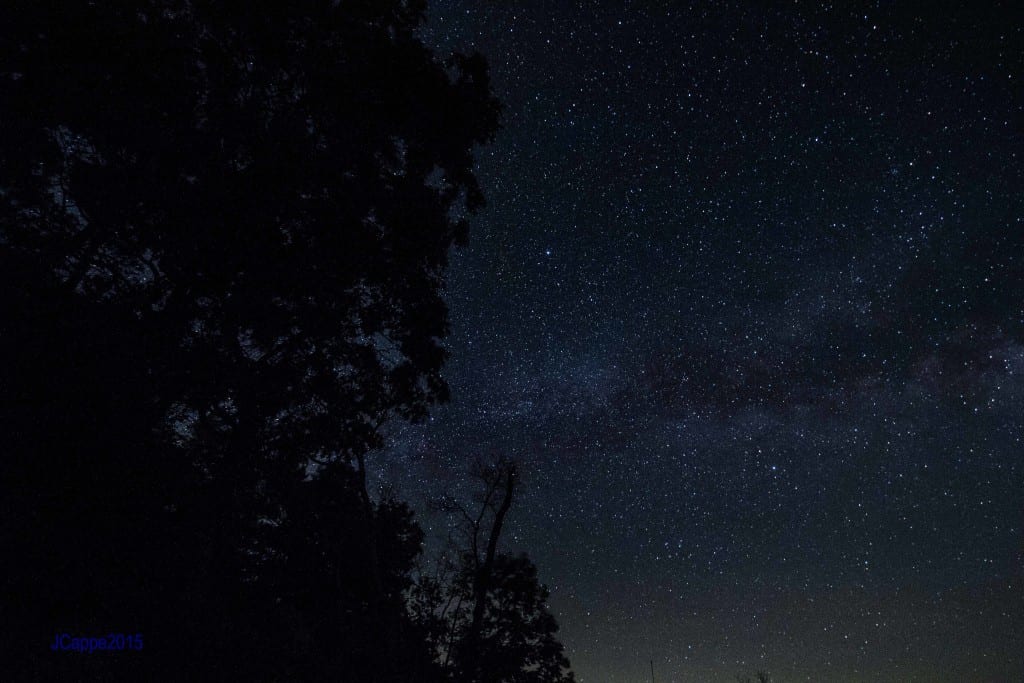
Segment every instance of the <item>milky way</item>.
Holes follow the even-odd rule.
[[[1010,681],[1024,677],[1024,462],[1024,136],[1024,37],[1020,15],[1001,5],[899,12],[870,5],[723,3],[483,3],[451,0],[433,3],[425,38],[441,50],[478,49],[489,59],[505,128],[477,157],[488,206],[474,220],[470,244],[454,254],[448,280],[451,401],[425,425],[394,430],[383,474],[425,513],[424,523],[440,535],[445,523],[426,514],[422,502],[446,488],[460,491],[469,459],[504,452],[523,463],[524,481],[506,548],[530,552],[553,593],[551,600],[575,673],[581,681],[646,681],[653,661],[657,681],[725,681],[763,668],[777,681]]]

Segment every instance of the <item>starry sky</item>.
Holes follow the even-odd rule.
[[[521,463],[523,480],[504,548],[527,551],[539,566],[577,679],[587,683],[648,681],[652,659],[657,681],[728,681],[763,668],[777,681],[1018,681],[1024,679],[1024,93],[1024,16],[1012,3],[862,3],[485,2],[434,0],[423,36],[440,51],[479,50],[490,60],[496,94],[504,101],[503,132],[478,154],[478,171],[489,205],[474,220],[470,244],[453,254],[447,285],[452,325],[447,373],[454,397],[423,425],[395,427],[379,474],[417,507],[430,533],[443,536],[445,521],[427,513],[425,501],[445,490],[468,491],[467,464],[474,456],[511,455]]]

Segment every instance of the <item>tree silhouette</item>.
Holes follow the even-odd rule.
[[[513,502],[516,485],[516,466],[513,461],[502,458],[493,463],[477,465],[475,473],[481,485],[477,498],[478,508],[472,512],[451,497],[441,500],[441,509],[460,516],[466,542],[456,561],[443,565],[439,576],[422,577],[413,589],[411,603],[414,619],[433,646],[447,675],[458,683],[569,683],[574,679],[557,636],[558,624],[547,608],[548,590],[538,580],[536,568],[526,555],[510,555],[497,550],[505,520]]]
[[[502,553],[496,556],[489,582],[479,634],[474,633],[470,621],[468,637],[457,643],[453,656],[455,668],[461,674],[456,680],[528,683],[560,683],[575,680],[568,671],[569,663],[563,652],[563,647],[556,637],[558,625],[546,606],[549,592],[538,580],[536,568],[526,555],[514,556]],[[466,592],[472,587],[472,573],[467,565],[455,590]],[[462,628],[456,624],[457,634]]]
[[[483,201],[472,172],[472,149],[495,133],[498,113],[481,57],[457,55],[442,63],[415,36],[425,8],[419,1],[345,2],[303,0],[259,8],[233,1],[150,0],[139,3],[14,3],[0,21],[0,301],[5,323],[0,348],[4,352],[0,541],[10,561],[3,574],[4,638],[13,654],[0,663],[2,679],[111,680],[112,671],[133,680],[399,680],[419,666],[399,596],[419,540],[404,507],[371,502],[365,488],[365,454],[382,443],[378,428],[389,418],[422,419],[431,404],[448,398],[441,371],[447,312],[439,293],[450,247],[466,238],[467,218]],[[146,657],[59,659],[45,649],[56,630],[93,635],[116,631],[145,632]]]

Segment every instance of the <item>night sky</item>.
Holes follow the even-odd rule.
[[[956,12],[918,3],[864,5],[791,2],[766,9],[764,3],[501,3],[448,0],[433,3],[425,38],[442,51],[477,49],[489,59],[496,93],[505,102],[504,129],[477,157],[488,206],[473,221],[470,245],[454,253],[448,281],[451,403],[436,410],[428,424],[394,430],[382,475],[419,508],[432,534],[444,534],[444,522],[427,514],[424,502],[444,490],[465,491],[467,462],[502,452],[520,460],[524,481],[504,547],[529,552],[546,583],[574,671],[583,683],[647,681],[652,658],[657,681],[727,681],[763,668],[777,681],[1024,681],[1024,102],[1024,31],[1019,9],[964,2]]]

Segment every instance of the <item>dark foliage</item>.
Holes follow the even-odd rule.
[[[413,618],[439,659],[444,675],[459,683],[571,683],[574,679],[562,646],[556,636],[559,626],[547,606],[549,591],[538,580],[536,568],[526,555],[511,555],[497,550],[506,516],[512,506],[517,483],[515,462],[500,458],[496,463],[478,464],[474,473],[481,483],[476,509],[471,511],[449,496],[442,500],[441,508],[458,516],[463,527],[465,546],[457,551],[457,560],[439,563],[440,575],[421,577],[410,592],[410,606]]]
[[[568,671],[569,663],[556,636],[558,625],[547,608],[548,590],[538,582],[536,566],[524,555],[497,554],[488,590],[480,638],[471,653],[457,648],[453,654],[456,669],[464,668],[466,662],[473,662],[477,674],[468,676],[466,680],[510,683],[570,683],[574,678]],[[469,591],[472,585],[472,573],[466,567],[457,583],[456,590]],[[464,626],[456,623],[456,633]]]
[[[407,618],[402,595],[422,539],[409,510],[397,502],[373,503],[366,494],[362,457],[381,443],[378,428],[390,416],[416,420],[448,393],[440,375],[447,313],[439,293],[449,248],[466,237],[465,217],[483,201],[472,174],[472,148],[494,134],[498,111],[481,58],[461,55],[440,63],[414,36],[424,12],[422,2],[294,2],[270,4],[157,0],[139,3],[10,2],[0,16],[0,289],[4,452],[0,466],[4,680],[429,680],[439,674],[418,627]],[[144,653],[77,657],[47,650],[55,634],[144,633]]]

